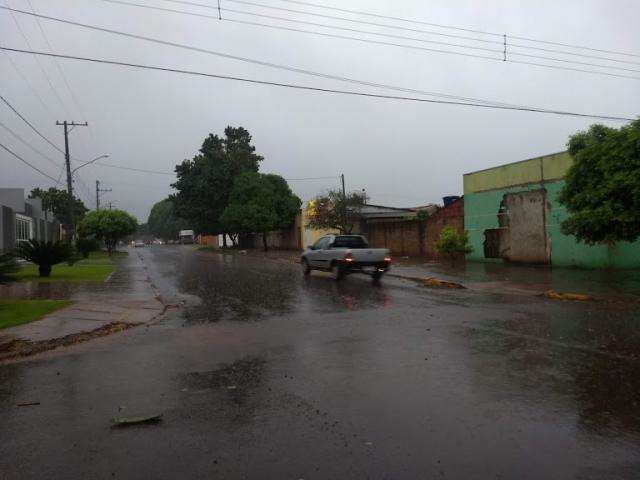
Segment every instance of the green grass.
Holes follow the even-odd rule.
[[[66,300],[0,300],[0,329],[2,329],[38,320],[45,315],[68,306],[73,302]]]
[[[110,259],[106,251],[90,252],[89,258],[81,260],[71,266],[64,263],[53,265],[50,277],[40,277],[38,271],[38,266],[31,264],[25,265],[16,273],[8,275],[8,277],[20,281],[59,282],[59,281],[70,282],[104,282],[109,275],[115,271],[115,266],[112,259]],[[115,259],[127,256],[127,252],[114,252],[112,258]]]

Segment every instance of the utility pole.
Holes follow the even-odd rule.
[[[56,120],[56,125],[64,127],[65,147],[65,157],[67,178],[68,200],[68,217],[69,223],[67,233],[68,240],[72,239],[74,234],[73,207],[73,184],[70,160],[69,141],[68,137],[69,131],[69,125],[73,128],[77,126],[88,126],[88,122],[81,123],[77,123],[73,121],[69,122],[65,120],[62,122]]]
[[[103,193],[110,192],[113,190],[111,189],[100,189],[100,181],[96,179],[96,210],[99,211],[100,209],[100,194]]]
[[[343,227],[346,228],[347,220],[347,209],[346,198],[345,181],[344,174],[341,174],[342,195],[343,199],[343,213],[342,211],[343,219]]]

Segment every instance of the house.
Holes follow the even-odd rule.
[[[46,240],[58,240],[60,236],[60,227],[52,213],[43,210],[40,198],[30,199],[25,199],[25,190],[21,188],[0,188],[0,251],[9,251],[14,249],[17,242],[31,239]]]
[[[564,178],[573,162],[568,152],[560,152],[470,173],[464,175],[464,226],[469,233],[470,243],[474,250],[467,258],[474,261],[497,262],[513,262],[594,268],[640,268],[640,242],[621,242],[613,246],[601,245],[591,246],[578,242],[575,237],[561,233],[561,222],[569,216],[564,206],[559,203],[558,195],[564,184]]]

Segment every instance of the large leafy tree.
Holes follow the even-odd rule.
[[[176,216],[173,202],[169,199],[165,199],[153,205],[149,215],[145,231],[157,237],[165,240],[176,239],[180,230],[189,228],[186,221]]]
[[[99,211],[93,211],[87,214],[78,227],[79,233],[84,236],[91,236],[104,242],[110,255],[119,240],[136,232],[138,224],[136,219],[126,212],[121,210],[101,210]]]
[[[176,215],[189,221],[189,227],[201,233],[210,234],[226,233],[220,220],[222,215],[228,205],[235,178],[245,172],[257,172],[262,157],[255,153],[255,148],[251,143],[251,136],[248,131],[241,127],[229,127],[224,130],[224,137],[212,134],[205,139],[197,155],[190,160],[185,160],[175,168],[177,180],[172,186],[178,192],[170,197]]]
[[[578,133],[570,137],[568,144],[569,152],[574,161],[566,177],[566,181],[558,199],[568,208],[569,216],[562,224],[563,233],[575,236],[578,240],[587,244],[606,244],[611,245],[619,241],[632,242],[640,236],[640,119],[618,129],[595,124],[587,131]]]
[[[307,213],[309,219],[308,226],[319,229],[331,229],[338,230],[342,233],[348,234],[352,232],[361,219],[361,211],[366,201],[364,193],[356,192],[351,192],[344,195],[340,190],[330,190],[327,194],[319,196],[309,202]]]
[[[74,196],[72,202],[72,220],[69,214],[69,195],[67,191],[51,187],[46,190],[38,188],[33,189],[28,197],[33,198],[41,198],[44,211],[51,211],[59,222],[66,224],[71,224],[80,221],[86,213],[88,209],[80,199]]]
[[[246,172],[236,179],[230,195],[230,200],[221,217],[221,222],[226,231],[234,233],[258,233],[262,234],[264,250],[267,250],[267,235],[269,231],[288,228],[295,222],[295,218],[300,209],[301,201],[291,190],[285,180],[281,176],[270,174],[261,174],[254,172]]]

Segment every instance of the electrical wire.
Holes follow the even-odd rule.
[[[515,60],[505,60],[503,56],[488,56],[449,50],[445,50],[369,39],[344,35],[300,29],[278,25],[274,25],[235,19],[224,18],[223,21],[227,22],[273,29],[314,35],[329,38],[354,41],[363,43],[403,48],[414,50],[453,55],[496,61],[502,63],[507,62],[552,69],[556,69],[607,76],[640,80],[640,77],[594,70],[583,69]],[[588,63],[534,55],[511,52],[511,55],[519,55],[531,58],[545,59],[551,61],[619,70],[640,73],[640,70],[636,70],[619,67]],[[119,0],[101,0],[108,2],[182,14],[219,20],[214,16],[132,3]],[[447,45],[459,48],[469,48],[503,54],[502,50],[495,50],[477,47],[411,38],[407,40]],[[389,35],[366,31],[358,31],[362,33],[387,36]],[[336,27],[319,24],[323,28],[330,28],[345,29],[342,27]],[[250,15],[263,15],[241,12]],[[289,21],[300,22],[293,20]]]
[[[259,60],[246,57],[242,57],[225,53],[159,39],[91,25],[84,24],[54,17],[43,16],[38,14],[40,18],[90,29],[150,42],[208,54],[220,57],[297,73],[344,82],[394,90],[408,93],[432,96],[436,97],[467,101],[474,103],[484,103],[492,105],[508,106],[513,107],[532,108],[526,105],[522,105],[499,102],[488,100],[444,94],[436,92],[431,92],[371,82],[340,76],[328,74]],[[32,13],[20,11],[22,13],[33,15]]]
[[[0,100],[6,104],[9,108],[31,128],[34,132],[59,152],[64,154],[64,151],[46,137],[30,122],[10,103],[0,93]]]
[[[8,132],[15,138],[23,144],[34,152],[42,157],[50,163],[58,167],[64,164],[60,163],[62,162],[57,162],[39,150],[35,148],[32,144],[28,142],[20,136],[14,131],[3,123],[0,121],[0,126]]]
[[[46,103],[37,91],[28,78],[21,70],[18,66],[13,60],[8,52],[3,52],[3,53],[9,62],[12,67],[20,77],[24,83],[28,88],[44,109],[51,117],[55,117],[55,116]]]
[[[39,173],[55,182],[56,182],[56,179],[38,168],[30,163],[26,160],[14,152],[4,145],[0,143],[0,147],[16,158],[20,161]]]
[[[313,7],[358,15],[368,16],[373,18],[388,19],[409,23],[432,26],[448,29],[463,31],[502,38],[503,34],[441,24],[427,22],[393,16],[377,14],[370,12],[340,8],[298,0],[280,0],[282,2]],[[593,51],[640,58],[640,54],[595,48],[587,46],[566,43],[556,42],[520,36],[508,35],[511,38],[550,45]],[[198,6],[205,6],[201,4]]]
[[[55,64],[62,78],[69,93],[71,98],[79,112],[83,121],[86,121],[86,117],[80,104],[59,61],[55,59]],[[36,22],[38,26],[42,36],[46,43],[50,52],[54,51],[53,47],[45,31],[39,18],[35,17]],[[29,7],[33,13],[37,13],[31,1],[32,0],[27,0]]]
[[[228,3],[232,3],[298,14],[347,22],[391,29],[406,31],[416,33],[468,40],[481,43],[498,45],[502,47],[504,44],[504,40],[491,40],[440,32],[435,31],[404,27],[387,23],[380,23],[345,17],[280,7],[243,0],[224,0]],[[640,62],[631,61],[567,51],[533,46],[510,42],[508,44],[510,54],[517,54],[510,49],[519,48],[582,57],[609,61],[613,62],[640,65]],[[195,6],[212,9],[217,9],[214,6],[180,0],[162,0],[171,3]],[[230,9],[226,9],[226,11],[261,16],[269,18],[270,16],[258,14],[254,12],[239,11]],[[312,22],[304,22],[278,17],[271,17],[271,18],[294,22],[313,24]],[[509,35],[509,39],[521,39],[529,41],[536,41],[525,38],[513,36]],[[117,0],[102,0],[113,3],[127,3]],[[379,33],[370,32],[371,34],[378,35]],[[341,28],[332,26],[328,28]],[[502,37],[499,33],[494,35]],[[225,12],[225,7],[220,9]],[[504,50],[499,50],[500,54]]]
[[[618,121],[633,121],[634,118],[579,113],[575,112],[553,110],[545,110],[528,107],[515,107],[462,102],[411,97],[377,94],[364,92],[317,87],[298,84],[270,81],[241,77],[209,73],[183,69],[139,64],[119,61],[77,56],[47,53],[47,52],[30,51],[2,46],[0,46],[1,50],[61,58],[101,64],[105,64],[182,74],[196,76],[236,81],[253,84],[272,86],[308,91],[381,99],[437,104],[462,106],[479,108],[533,112],[566,116]]]
[[[40,61],[40,59],[36,56],[34,58],[54,95],[60,104],[67,115],[69,114],[64,102],[52,82],[44,67]],[[29,49],[33,49],[30,42],[27,37],[19,23],[11,8],[7,7],[12,18],[16,26],[18,31],[22,37],[26,44]]]

